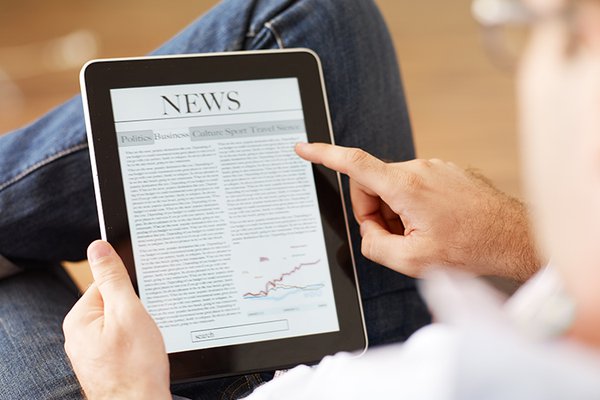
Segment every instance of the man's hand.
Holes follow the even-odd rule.
[[[530,277],[541,265],[530,234],[525,209],[521,203],[498,191],[482,177],[465,171],[454,164],[438,160],[416,160],[399,163],[386,163],[361,150],[319,143],[311,144],[299,143],[295,151],[304,159],[327,167],[349,176],[353,211],[361,230],[362,240],[362,253],[369,259],[405,274],[415,277],[420,276],[425,268],[432,266],[447,266],[458,267],[480,275],[496,275],[523,281]]]
[[[84,294],[65,318],[63,326],[65,337],[65,349],[83,389],[89,399],[170,399],[169,380],[169,365],[161,333],[135,293],[126,270],[120,258],[108,243],[96,240],[88,249],[88,258],[95,281]]]

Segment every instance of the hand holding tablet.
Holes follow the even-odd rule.
[[[89,399],[136,398],[171,399],[169,387],[169,364],[161,335],[154,321],[148,314],[134,290],[124,265],[108,243],[99,240],[92,243],[88,249],[88,259],[94,281],[66,316],[63,325],[65,340],[64,347],[83,390]]]
[[[302,363],[315,363],[327,354],[365,349],[366,339],[338,174],[300,159],[294,152],[295,143],[309,141],[333,142],[318,57],[304,50],[93,61],[82,70],[82,86],[102,237],[113,244],[123,259],[142,302],[160,328],[170,360],[172,381],[179,381],[283,368]]]

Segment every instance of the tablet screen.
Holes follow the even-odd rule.
[[[312,167],[294,153],[294,144],[307,139],[297,78],[270,79],[114,89],[110,91],[131,239],[140,298],[159,326],[169,353],[338,331],[339,327]]]

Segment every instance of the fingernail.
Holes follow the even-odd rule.
[[[302,150],[302,149],[306,149],[308,147],[308,143],[304,142],[298,142],[300,143],[296,143],[296,148]]]
[[[89,262],[93,263],[100,259],[111,255],[113,251],[111,246],[106,242],[98,240],[94,242],[89,246],[88,251],[88,258]]]

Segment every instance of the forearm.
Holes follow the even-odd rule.
[[[491,214],[496,216],[491,221],[491,226],[487,235],[487,257],[483,257],[483,261],[489,266],[491,274],[512,279],[518,282],[525,282],[546,263],[536,246],[529,221],[527,209],[523,203],[507,195],[498,192],[496,210]]]

